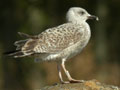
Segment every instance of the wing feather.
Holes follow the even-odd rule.
[[[81,27],[83,26],[78,25],[70,24],[72,23],[68,23],[66,24],[60,25],[60,26],[48,29],[39,35],[38,36],[39,39],[36,39],[36,43],[37,42],[35,46],[34,47],[33,51],[36,53],[56,53],[60,52],[64,49],[72,45],[73,45],[78,42],[83,35],[84,28]]]

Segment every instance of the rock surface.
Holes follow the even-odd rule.
[[[120,90],[120,88],[116,86],[111,85],[107,85],[99,82],[96,80],[88,80],[90,81],[86,81],[83,83],[76,83],[64,84],[60,84],[49,86],[47,86],[39,90]]]

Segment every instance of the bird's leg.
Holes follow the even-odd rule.
[[[65,67],[65,60],[63,58],[62,63],[63,64],[61,64],[64,71],[70,83],[81,83],[85,81],[83,80],[76,80],[71,77],[69,71],[67,71],[67,69]]]
[[[59,77],[61,83],[63,84],[70,83],[66,81],[63,81],[61,70],[61,68],[60,64],[57,64],[58,73]]]

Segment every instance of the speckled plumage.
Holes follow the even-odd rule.
[[[17,46],[17,50],[19,50],[24,54],[22,55],[14,55],[14,57],[21,57],[34,55],[42,61],[47,60],[55,60],[65,58],[65,59],[69,58],[69,55],[71,58],[71,54],[73,56],[80,52],[87,43],[90,37],[90,30],[89,26],[85,21],[83,17],[83,21],[80,17],[81,20],[80,21],[78,16],[78,20],[74,20],[74,14],[72,17],[71,11],[73,10],[69,10],[67,14],[67,18],[68,22],[64,24],[51,28],[50,28],[46,30],[40,34],[35,36],[30,36],[26,34],[24,35],[23,33],[19,33],[20,35],[25,36],[29,39],[25,40],[16,41],[15,44]],[[79,12],[79,8],[73,8],[74,12],[76,10],[75,14],[76,14],[75,19],[77,18],[77,14],[76,13]],[[85,12],[88,14],[86,11]],[[80,10],[82,10],[81,8]]]
[[[68,58],[70,54],[70,55],[76,53],[76,52],[80,52],[82,48],[86,45],[90,37],[90,33],[89,26],[86,24],[88,23],[82,24],[66,23],[64,24],[63,24],[59,26],[48,29],[43,32],[37,36],[39,38],[34,38],[28,39],[28,40],[25,44],[21,49],[26,55],[37,54],[37,59],[38,57],[42,60],[40,61],[49,60],[55,59],[53,60],[55,60],[63,58]],[[38,54],[43,54],[42,55],[42,56],[40,55],[40,58]],[[76,50],[72,50],[73,47]],[[65,54],[68,53],[69,53],[69,54]],[[44,56],[45,54],[45,58]]]
[[[90,38],[91,34],[89,26],[86,21],[87,19],[91,19],[96,18],[95,16],[91,16],[87,11],[81,8],[77,7],[73,7],[69,9],[66,16],[67,18],[67,22],[61,25],[51,28],[48,29],[44,31],[40,34],[35,36],[28,35],[23,33],[18,33],[22,36],[28,38],[24,40],[17,41],[13,44],[18,47],[16,49],[17,51],[8,55],[12,56],[16,57],[14,58],[29,56],[35,56],[36,59],[34,60],[39,61],[54,61],[58,62],[58,68],[60,81],[63,83],[67,83],[63,81],[60,68],[60,63],[62,66],[64,71],[70,82],[81,82],[73,79],[72,78],[69,73],[66,69],[64,63],[65,61],[81,52],[81,51],[87,44]]]

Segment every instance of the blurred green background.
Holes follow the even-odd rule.
[[[92,36],[90,41],[86,48],[82,51],[80,55],[78,55],[70,60],[66,63],[67,68],[70,72],[73,77],[77,79],[82,79],[86,80],[93,79],[97,79],[98,81],[106,83],[120,86],[120,0],[0,0],[0,90],[32,90],[39,89],[44,86],[53,84],[57,82],[59,82],[57,70],[56,65],[56,63],[52,62],[50,63],[46,62],[38,63],[34,63],[34,58],[30,58],[28,57],[16,59],[7,57],[2,54],[2,53],[6,51],[10,51],[15,49],[15,45],[14,47],[13,44],[16,40],[23,39],[16,33],[18,32],[22,32],[27,33],[33,35],[38,34],[48,28],[51,27],[61,24],[65,22],[65,17],[67,10],[71,7],[76,6],[85,8],[89,13],[95,15],[99,17],[99,22],[95,21],[88,21],[91,27]],[[64,77],[66,79],[65,74]]]

